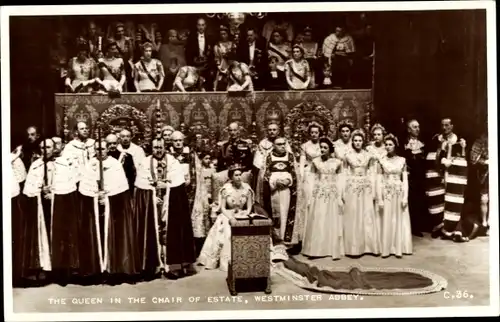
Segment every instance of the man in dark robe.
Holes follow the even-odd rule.
[[[186,190],[185,174],[178,160],[171,155],[166,153],[163,139],[155,139],[153,143],[153,156],[146,159],[138,170],[138,177],[136,183],[138,190],[136,211],[142,214],[147,214],[148,218],[153,217],[155,211],[160,219],[163,260],[167,278],[176,279],[197,273],[192,264],[196,261],[195,246],[188,196]],[[155,256],[154,245],[146,248],[149,259]],[[152,259],[148,268],[152,269],[155,265],[156,259]],[[160,195],[164,194],[163,199],[154,199],[158,190]],[[141,190],[153,190],[149,195]],[[143,225],[150,227],[152,219]],[[151,207],[161,207],[160,211]],[[149,245],[154,244],[152,239]]]
[[[97,249],[100,260],[100,270],[109,273],[108,283],[112,284],[124,282],[135,282],[140,272],[139,250],[136,236],[137,228],[137,220],[133,212],[131,196],[127,179],[122,164],[114,158],[108,156],[106,141],[95,143],[96,157],[91,159],[86,166],[82,175],[79,191],[83,195],[82,210],[82,216],[87,222],[88,231],[92,235],[86,237],[89,247],[95,248],[94,243],[97,243]],[[103,221],[99,223],[99,216],[103,216]],[[91,259],[95,264],[95,254]],[[93,223],[95,228],[90,228]]]
[[[194,200],[194,196],[196,189],[196,184],[195,161],[195,157],[189,146],[185,146],[185,136],[182,132],[178,131],[174,131],[170,136],[171,140],[171,148],[166,152],[170,154],[179,161],[184,172],[186,183],[186,187],[189,200],[190,208],[191,210]]]
[[[52,270],[50,252],[49,236],[51,229],[50,221],[51,217],[51,203],[52,195],[48,180],[48,162],[53,163],[53,151],[54,145],[52,140],[48,139],[39,144],[44,148],[44,157],[35,160],[30,166],[23,189],[23,193],[26,197],[25,201],[27,206],[23,210],[24,218],[23,223],[24,235],[23,233],[22,267],[22,273],[24,278],[36,284],[47,281],[48,273]]]
[[[161,140],[154,140],[152,143],[152,155],[146,157],[138,167],[138,173],[135,184],[136,188],[134,201],[134,210],[138,219],[138,232],[137,232],[141,266],[142,277],[146,280],[151,280],[156,278],[157,274],[163,267],[161,252],[162,248],[160,242],[160,221],[162,213],[162,208],[165,196],[167,192],[167,164],[165,158],[166,153],[164,145]]]
[[[408,169],[409,193],[409,211],[410,215],[412,232],[414,236],[423,237],[422,231],[430,231],[429,222],[428,210],[425,201],[425,154],[424,150],[425,146],[419,138],[420,131],[420,127],[417,120],[410,120],[407,124],[408,135],[404,144],[404,155]]]
[[[21,193],[22,188],[21,187],[26,178],[26,169],[20,157],[20,148],[17,153],[11,153],[10,182],[11,180],[11,221],[12,243],[12,263],[13,287],[20,287],[24,285],[23,280],[23,262],[22,257],[24,246],[24,216],[22,207],[23,201],[23,197]]]
[[[44,142],[52,151],[45,163],[39,161],[30,170],[27,181],[31,187],[44,187],[45,198],[50,200],[50,207],[48,211],[50,220],[47,226],[47,230],[51,260],[53,278],[61,285],[67,285],[74,278],[78,276],[80,263],[78,246],[79,240],[78,236],[79,220],[79,207],[75,207],[78,203],[78,196],[76,182],[76,173],[73,165],[71,161],[63,157],[56,157],[53,152],[54,150],[54,144],[53,140],[49,139]]]
[[[463,242],[469,239],[463,236],[461,222],[461,218],[464,201],[464,195],[467,184],[467,160],[465,154],[466,143],[464,139],[460,139],[453,131],[453,124],[450,118],[445,118],[441,120],[442,133],[434,136],[428,151],[427,158],[427,170],[426,174],[427,182],[427,194],[429,202],[429,211],[433,218],[432,238],[442,237],[444,239],[452,239],[457,242]]]
[[[40,138],[40,134],[36,126],[31,126],[27,128],[27,140],[20,146],[16,148],[16,152],[18,149],[20,152],[20,157],[26,169],[29,169],[33,161],[40,157],[40,149],[39,145],[41,141]]]
[[[122,165],[124,169],[129,185],[129,190],[132,194],[135,186],[136,172],[136,166],[133,159],[132,155],[124,151],[120,151],[117,149],[118,145],[118,137],[114,134],[109,134],[106,138],[107,145],[108,149],[108,155],[114,158],[119,161]]]

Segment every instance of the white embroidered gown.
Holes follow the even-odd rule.
[[[223,271],[227,271],[229,262],[231,257],[231,229],[228,217],[224,214],[220,212],[214,224],[209,231],[198,260],[199,264],[203,265],[207,269],[214,269],[218,268]],[[243,183],[241,188],[237,189],[231,183],[227,183],[220,189],[220,200],[225,199],[227,211],[235,212],[236,210],[241,211],[245,207],[249,198],[253,200],[253,192],[248,184]]]
[[[337,159],[333,158],[323,161],[318,158],[313,161],[313,166],[318,175],[317,182],[312,194],[312,200],[308,210],[306,228],[304,234],[302,253],[307,256],[316,257],[330,256],[334,259],[338,259],[344,255],[343,233],[342,214],[339,208],[339,201],[341,189],[341,180],[337,173],[341,165],[341,161]]]
[[[353,256],[359,256],[367,253],[376,254],[380,254],[380,216],[375,212],[374,203],[376,190],[375,179],[370,153],[364,150],[358,153],[353,151],[346,156],[345,183],[345,188],[343,189],[344,199],[344,212],[343,216],[344,224],[344,236],[345,254]]]
[[[405,158],[397,156],[391,158],[385,157],[380,160],[379,173],[378,180],[380,181],[378,194],[384,206],[383,207],[381,225],[381,240],[382,256],[395,255],[399,257],[404,254],[412,254],[412,238],[410,218],[408,204],[408,184]],[[406,204],[405,207],[401,206],[404,200]]]
[[[307,222],[307,209],[310,203],[316,179],[316,174],[312,170],[312,160],[322,155],[321,154],[319,143],[312,143],[310,140],[305,143],[301,145],[301,157],[299,157],[305,161],[301,161],[299,167],[304,167],[303,176],[298,178],[298,186],[297,205],[296,207],[298,223],[304,226],[301,230],[299,237],[301,240],[303,236],[303,231],[305,231],[305,226]]]

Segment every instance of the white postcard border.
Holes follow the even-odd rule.
[[[2,137],[2,160],[10,160],[10,91],[9,16],[78,15],[92,14],[96,15],[127,14],[150,14],[226,12],[229,5],[232,12],[282,12],[284,7],[290,12],[333,11],[402,11],[435,10],[487,9],[487,73],[489,156],[496,161],[498,156],[497,139],[496,17],[495,1],[434,1],[430,2],[420,1],[408,2],[320,3],[268,3],[206,4],[138,5],[48,6],[1,7],[0,25],[1,35],[1,71],[2,89],[1,93]],[[499,258],[498,185],[496,180],[498,173],[498,162],[491,162],[489,166],[490,172],[490,227],[490,306],[421,308],[330,309],[274,310],[266,310],[264,316],[261,310],[208,311],[148,312],[63,313],[37,313],[17,314],[13,313],[11,246],[11,217],[7,214],[11,214],[10,183],[7,176],[2,176],[3,191],[4,299],[5,321],[58,321],[81,320],[163,320],[238,319],[328,318],[401,317],[489,316],[499,314]],[[9,163],[4,161],[2,165],[2,173],[8,173]]]

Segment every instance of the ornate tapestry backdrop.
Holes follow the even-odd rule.
[[[359,127],[369,126],[372,94],[370,90],[341,90],[337,91],[275,92],[256,92],[243,97],[236,97],[223,93],[163,93],[123,94],[120,98],[112,99],[104,95],[78,94],[55,94],[57,133],[67,139],[78,121],[86,121],[95,137],[96,130],[95,123],[101,121],[103,134],[117,131],[125,127],[132,129],[135,141],[141,145],[151,140],[163,125],[169,125],[187,132],[190,134],[204,132],[216,139],[224,139],[226,133],[225,128],[232,122],[238,122],[243,125],[247,135],[257,140],[265,135],[265,128],[268,122],[275,121],[279,123],[287,136],[302,142],[303,132],[308,122],[313,120],[322,123],[327,131],[328,136],[335,138],[337,131],[336,125],[342,120],[349,119]]]

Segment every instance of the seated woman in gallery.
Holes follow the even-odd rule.
[[[203,76],[201,75],[202,71],[202,65],[196,67],[194,66],[184,66],[180,68],[175,78],[173,87],[173,91],[178,92],[188,92],[205,91],[203,85],[205,81]]]
[[[304,49],[298,45],[294,45],[292,52],[292,56],[293,58],[287,61],[285,66],[286,76],[287,82],[290,90],[303,90],[307,89],[311,80],[311,76],[309,64],[304,57]]]
[[[272,33],[270,41],[269,41],[267,53],[269,58],[274,57],[278,58],[278,69],[285,72],[285,64],[291,57],[291,48],[289,43],[285,41],[286,39],[282,30],[274,30]]]
[[[100,74],[97,80],[101,86],[101,89],[107,92],[116,92],[120,93],[124,91],[124,87],[126,80],[125,71],[125,67],[123,59],[119,57],[118,47],[116,43],[112,42],[107,45],[105,51],[105,55],[103,58],[99,58],[98,66]]]
[[[225,91],[227,87],[228,70],[229,66],[226,56],[232,51],[233,47],[233,43],[230,39],[229,27],[221,24],[219,32],[219,41],[215,44],[214,48],[214,52],[215,60],[217,68],[216,77],[214,87],[214,91]]]
[[[143,55],[139,61],[135,64],[134,69],[135,69],[134,76],[134,84],[137,92],[156,92],[160,91],[163,85],[164,80],[165,76],[164,70],[161,62],[157,59],[152,58],[153,44],[149,43],[144,43],[142,47]]]
[[[96,63],[90,56],[89,58],[88,44],[85,39],[79,38],[77,41],[77,49],[78,55],[69,61],[68,74],[65,80],[65,85],[69,92],[74,93],[91,92],[91,86],[94,82],[98,72]]]
[[[227,271],[231,256],[231,224],[235,223],[238,218],[245,218],[252,214],[254,207],[254,193],[249,184],[244,182],[242,178],[242,167],[238,165],[234,165],[228,170],[229,181],[223,185],[218,196],[218,205],[216,211],[220,211],[214,224],[209,231],[198,260],[199,264],[205,266],[206,269],[214,269],[218,268],[223,271]],[[276,249],[271,255],[271,260],[287,260],[286,251],[278,251],[283,247],[272,247]]]
[[[227,70],[228,78],[228,82],[227,91],[231,92],[254,91],[253,82],[250,74],[250,70],[249,66],[236,60],[236,54],[233,52],[231,52],[226,54],[226,59],[229,65]]]

